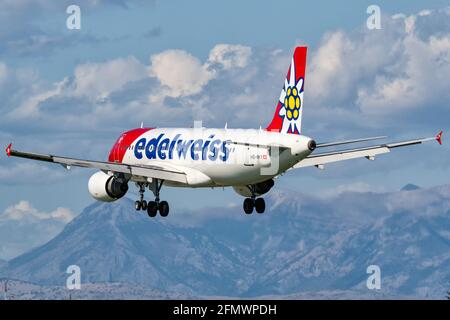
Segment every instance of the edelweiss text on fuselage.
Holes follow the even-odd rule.
[[[156,138],[151,138],[148,142],[146,138],[142,138],[135,143],[134,154],[137,159],[142,159],[144,156],[148,159],[173,159],[176,157],[179,159],[187,159],[188,157],[192,160],[207,160],[214,161],[219,160],[225,162],[229,156],[229,150],[227,147],[227,142],[219,139],[214,139],[215,135],[213,134],[206,139],[186,140],[181,138],[181,134],[177,134],[173,139],[164,136],[164,132]]]

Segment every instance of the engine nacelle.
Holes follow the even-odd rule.
[[[262,195],[270,191],[270,190],[274,185],[275,184],[273,179],[270,179],[259,183],[255,185],[255,195],[258,196]],[[251,191],[250,190],[247,186],[234,186],[233,189],[240,195],[246,197],[251,197],[252,195]]]
[[[88,183],[88,188],[89,192],[94,199],[101,201],[107,202],[111,202],[119,199],[127,193],[128,189],[128,184],[126,179],[118,177],[112,176],[100,171],[91,176]]]

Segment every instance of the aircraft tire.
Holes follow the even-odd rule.
[[[154,201],[149,201],[147,206],[147,210],[148,216],[152,218],[156,216],[158,211],[158,204]]]
[[[265,202],[264,198],[257,198],[255,201],[255,206],[256,212],[260,214],[264,213],[265,209]]]
[[[243,208],[245,213],[247,214],[251,214],[253,212],[254,206],[254,200],[250,198],[246,198],[243,203]]]
[[[141,210],[142,206],[140,201],[138,200],[139,201],[135,201],[135,207],[136,211],[137,211]]]
[[[167,217],[169,213],[169,205],[167,201],[161,201],[159,204],[159,212],[162,217]]]

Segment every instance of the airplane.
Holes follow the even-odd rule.
[[[161,186],[199,188],[232,187],[238,194],[244,197],[243,209],[246,214],[251,214],[255,209],[257,213],[263,213],[266,207],[263,195],[269,192],[275,184],[275,179],[287,171],[295,169],[314,166],[320,169],[330,163],[358,158],[374,160],[375,156],[389,152],[393,149],[419,144],[434,140],[442,145],[442,131],[435,137],[332,151],[317,152],[317,150],[387,138],[383,136],[332,142],[317,143],[311,138],[303,134],[302,125],[307,47],[296,47],[294,52],[280,96],[277,102],[273,119],[265,129],[240,129],[220,128],[147,128],[141,127],[122,133],[112,147],[107,161],[95,161],[13,150],[11,143],[6,149],[6,155],[59,164],[68,169],[75,167],[95,168],[100,170],[91,176],[88,182],[88,190],[93,198],[100,201],[111,202],[122,198],[128,191],[130,183],[135,183],[139,193],[139,198],[135,203],[135,209],[146,211],[149,217],[155,217],[158,213],[165,218],[169,213],[169,202],[160,200]],[[153,192],[154,200],[147,202],[144,198],[146,187]]]

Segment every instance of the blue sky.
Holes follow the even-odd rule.
[[[309,45],[303,126],[305,133],[319,141],[387,134],[394,140],[434,135],[440,129],[449,129],[450,69],[450,13],[448,1],[346,1],[345,5],[334,1],[156,1],[42,1],[0,2],[0,19],[6,27],[0,32],[0,141],[5,147],[11,141],[20,149],[94,159],[105,159],[110,147],[121,132],[144,122],[148,126],[191,126],[193,120],[203,120],[205,126],[256,127],[267,125],[272,115],[295,44]],[[398,151],[372,162],[361,160],[328,166],[325,171],[308,169],[291,172],[277,180],[277,187],[323,196],[337,191],[356,190],[383,192],[398,189],[410,182],[423,186],[446,184],[450,175],[449,146],[430,145]],[[87,190],[87,180],[94,171],[78,169],[67,172],[61,167],[6,158],[0,155],[0,218],[0,224],[11,223],[11,216],[18,217],[34,212],[29,222],[36,231],[40,227],[55,230],[92,201]],[[169,200],[174,216],[185,207],[196,208],[205,206],[239,204],[242,199],[231,190],[186,190],[164,189],[163,198]],[[79,4],[82,16],[81,31],[66,30],[66,8],[69,4]],[[365,23],[367,18],[366,9],[369,4],[378,4],[382,12],[382,30],[366,30]],[[177,65],[177,73],[166,71],[167,65]],[[218,69],[207,69],[214,63]]]

